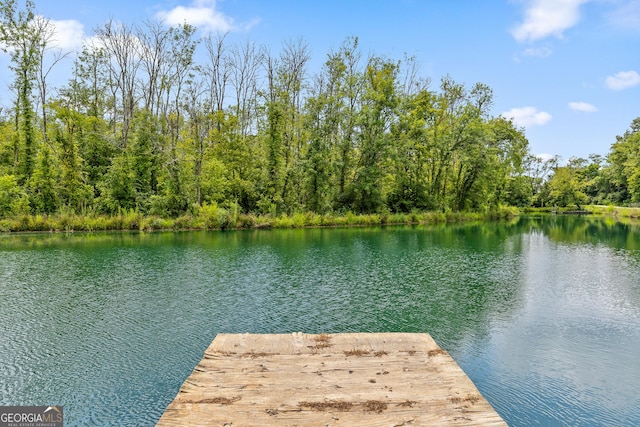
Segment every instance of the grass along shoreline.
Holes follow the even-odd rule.
[[[521,212],[524,214],[549,214],[553,213],[562,214],[584,211],[591,215],[601,215],[620,219],[624,218],[629,219],[640,219],[640,207],[630,207],[607,205],[585,205],[579,210],[574,207],[558,208],[549,207],[539,208],[523,208]]]
[[[449,223],[513,218],[520,213],[516,208],[505,207],[493,212],[484,213],[468,212],[436,212],[357,214],[349,212],[343,215],[329,214],[318,214],[310,212],[276,216],[247,214],[239,213],[213,205],[204,205],[194,213],[189,213],[176,218],[166,218],[155,216],[146,216],[134,210],[122,212],[116,215],[81,215],[69,213],[62,213],[54,215],[23,215],[13,218],[0,219],[0,232],[8,233],[17,232],[72,232],[117,231],[198,230],[218,230],[275,228],[279,229],[313,227],[369,226],[404,224],[426,224]]]
[[[475,212],[434,212],[355,214],[349,212],[343,215],[331,214],[318,214],[310,212],[276,216],[238,213],[215,205],[204,205],[194,213],[188,213],[176,218],[168,218],[144,215],[134,210],[124,211],[116,215],[82,215],[70,213],[61,213],[53,215],[21,215],[14,218],[0,219],[0,233],[27,232],[82,232],[105,231],[142,231],[264,229],[272,228],[276,229],[318,227],[377,226],[384,225],[456,223],[474,221],[509,219],[522,214],[549,214],[553,212],[553,208],[526,208],[521,211],[513,207],[502,207],[497,211],[483,213]],[[601,215],[618,219],[640,220],[640,208],[597,205],[587,205],[582,208],[593,215]],[[558,214],[573,210],[569,208],[557,209]]]

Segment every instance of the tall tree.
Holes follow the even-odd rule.
[[[114,135],[109,132],[108,120],[115,120],[115,117],[108,115],[107,108],[110,103],[108,97],[108,72],[107,57],[104,49],[91,45],[85,45],[76,58],[68,85],[60,90],[58,98],[51,104],[57,120],[62,122],[64,129],[60,130],[65,141],[73,141],[77,147],[77,154],[81,161],[83,176],[87,184],[93,188],[94,196],[99,196],[98,183],[108,171],[116,146]]]
[[[201,99],[201,95],[206,92],[204,81],[193,79],[187,87],[186,93],[187,99],[186,106],[186,110],[189,120],[188,136],[184,141],[187,148],[187,152],[192,166],[193,182],[195,189],[195,202],[198,206],[202,204],[202,182],[203,166],[206,154],[209,149],[212,118],[216,114],[207,112],[205,106],[207,102]],[[171,145],[172,157],[177,154],[174,143]],[[177,163],[173,163],[172,167],[177,166]]]
[[[35,28],[33,24],[35,17],[33,0],[25,0],[24,8],[20,8],[16,0],[7,0],[0,4],[0,45],[4,51],[9,53],[12,64],[10,68],[14,75],[14,81],[12,88],[16,90],[15,111],[15,138],[14,142],[15,162],[16,169],[20,177],[19,181],[22,185],[30,179],[34,169],[36,151],[35,119],[33,101],[33,83],[36,77],[36,72],[40,64],[40,57],[38,53],[42,44],[41,34]]]
[[[283,109],[283,138],[284,160],[284,179],[281,197],[288,207],[289,212],[302,206],[301,191],[302,180],[301,167],[301,161],[305,137],[305,130],[302,125],[303,119],[302,111],[303,99],[306,88],[306,70],[310,55],[308,44],[300,38],[294,41],[285,42],[280,57],[281,68],[278,70],[279,96]]]
[[[555,169],[553,175],[547,183],[549,195],[550,203],[556,206],[563,207],[574,205],[581,210],[581,205],[589,201],[583,190],[583,184],[580,178],[580,172],[586,161],[583,159],[571,158],[566,166],[560,166]]]
[[[608,156],[608,160],[610,165],[608,174],[611,178],[611,182],[616,188],[617,195],[613,197],[621,202],[632,202],[636,203],[640,202],[640,116],[632,121],[629,129],[621,136],[616,136],[616,141],[612,146]]]
[[[340,209],[348,206],[350,202],[347,190],[353,178],[353,171],[355,167],[354,152],[356,144],[356,123],[359,110],[359,103],[364,81],[360,64],[361,58],[358,38],[352,37],[346,39],[337,54],[330,56],[329,61],[338,84],[336,88],[337,99],[342,99],[337,106],[338,110],[342,110],[344,119],[340,126],[340,138],[334,160],[336,168],[337,184],[339,195],[336,201],[336,207]]]
[[[390,208],[395,211],[409,212],[414,209],[424,210],[432,207],[431,197],[429,192],[428,165],[430,161],[428,135],[426,126],[428,112],[434,108],[436,94],[422,88],[418,93],[405,95],[399,105],[398,112],[398,119],[392,128],[394,143],[391,150],[391,157],[393,164],[393,178],[392,188],[388,197],[388,203]]]
[[[83,118],[78,112],[54,102],[52,106],[55,120],[53,125],[55,134],[54,140],[56,149],[59,154],[57,159],[60,170],[60,174],[58,186],[59,203],[72,211],[79,212],[84,210],[92,200],[94,195],[93,188],[85,184],[85,175],[82,159],[79,154],[78,143],[83,137]]]
[[[262,48],[256,47],[255,43],[248,41],[240,46],[236,45],[232,46],[229,58],[230,66],[230,83],[234,90],[235,94],[235,114],[238,119],[239,125],[239,131],[244,139],[248,136],[250,131],[255,131],[257,122],[257,102],[259,86],[259,75],[260,65],[264,59],[264,52]]]
[[[488,189],[485,199],[491,208],[504,204],[512,206],[525,207],[531,205],[532,193],[525,161],[528,154],[528,142],[522,130],[518,129],[513,122],[502,117],[493,118],[487,123],[491,137],[487,153],[491,155],[492,162],[486,166],[485,185]]]
[[[327,212],[331,206],[331,166],[330,161],[331,145],[335,137],[335,122],[331,109],[333,101],[331,92],[332,88],[327,86],[325,74],[321,74],[316,77],[316,81],[312,90],[313,94],[307,99],[305,127],[309,130],[308,147],[303,161],[304,165],[305,184],[304,188],[305,198],[305,207],[315,212]]]
[[[231,71],[230,60],[225,41],[227,34],[218,34],[214,36],[211,34],[204,38],[204,43],[207,53],[207,64],[202,68],[203,74],[207,77],[208,101],[208,107],[210,111],[223,111],[225,104],[225,98],[227,91],[227,87],[230,77]]]
[[[398,71],[398,64],[378,57],[371,57],[365,70],[364,83],[365,87],[362,99],[362,105],[357,125],[360,130],[358,140],[359,156],[353,185],[351,190],[353,194],[353,208],[359,212],[374,212],[379,210],[385,203],[382,185],[382,179],[385,173],[384,162],[387,157],[390,144],[389,131],[394,118],[398,100],[396,82]]]
[[[136,34],[140,44],[139,50],[141,58],[141,68],[144,72],[144,76],[141,79],[140,85],[143,102],[143,108],[155,115],[159,115],[160,111],[162,95],[166,88],[167,69],[171,60],[171,53],[169,48],[174,29],[167,29],[163,22],[155,20],[144,22],[142,27],[137,28]]]
[[[302,176],[300,166],[304,137],[302,107],[306,69],[310,57],[308,45],[301,39],[285,42],[279,59],[269,55],[265,55],[265,67],[267,72],[268,86],[266,97],[266,150],[268,167],[267,186],[267,197],[263,202],[265,206],[274,204],[278,210],[286,206],[288,211],[292,211],[301,206],[302,201],[298,190],[301,186]]]
[[[194,37],[196,31],[195,27],[188,24],[182,24],[172,29],[172,36],[170,46],[171,61],[168,68],[168,73],[165,77],[164,81],[167,87],[166,94],[166,103],[164,109],[164,119],[168,123],[171,147],[175,147],[180,134],[183,119],[182,114],[183,91],[189,83],[190,75],[193,70],[194,64],[194,55],[198,42]]]
[[[261,208],[265,214],[281,208],[283,203],[282,194],[284,175],[283,159],[284,155],[284,115],[283,106],[278,94],[277,79],[277,75],[278,59],[268,54],[265,57],[265,65],[268,82],[268,90],[266,93],[265,107],[266,112],[265,123],[265,142],[266,166],[263,192],[263,196],[260,202]]]
[[[529,181],[531,187],[532,201],[532,205],[540,207],[544,207],[548,201],[545,185],[552,175],[554,170],[558,167],[560,160],[559,156],[555,156],[551,158],[547,159],[529,154],[524,157],[524,165]]]
[[[456,130],[454,148],[452,186],[452,192],[454,196],[453,209],[462,210],[474,208],[479,209],[479,198],[473,199],[472,195],[479,196],[480,200],[486,201],[486,196],[476,184],[480,181],[486,171],[496,165],[493,157],[497,154],[495,146],[491,143],[492,136],[486,122],[493,97],[492,90],[486,85],[478,83],[470,90],[467,96],[465,90],[465,99],[456,121],[459,126]]]
[[[42,16],[36,16],[31,25],[39,42],[36,47],[36,51],[38,66],[36,72],[36,78],[38,90],[38,98],[40,105],[42,129],[42,136],[44,143],[48,143],[48,116],[47,111],[48,107],[49,87],[49,83],[48,79],[51,72],[57,64],[70,54],[70,52],[63,52],[63,50],[55,45],[55,27],[50,20]],[[50,56],[49,64],[45,59]]]
[[[114,99],[113,110],[118,112],[121,119],[120,130],[121,148],[126,149],[137,100],[136,85],[137,74],[141,64],[140,41],[134,32],[134,28],[130,25],[115,22],[111,20],[96,30],[96,35],[109,59],[106,63],[109,67],[109,71],[112,79],[112,89],[114,93]]]

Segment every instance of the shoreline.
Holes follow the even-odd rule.
[[[430,211],[409,213],[341,214],[318,214],[310,212],[279,216],[246,214],[235,214],[225,209],[210,206],[195,214],[188,214],[175,218],[164,218],[156,216],[146,216],[138,212],[132,211],[110,216],[106,215],[87,216],[71,214],[45,215],[25,215],[12,219],[8,218],[0,219],[0,235],[6,235],[22,233],[54,233],[138,231],[142,232],[165,231],[207,231],[312,228],[326,228],[374,226],[421,225],[512,219],[521,215],[535,215],[570,214],[576,210],[569,208],[521,208],[505,207],[493,212],[442,212]],[[619,221],[640,219],[640,208],[596,205],[585,205],[580,214],[588,212],[587,216],[606,216]]]
[[[63,233],[117,231],[198,231],[223,230],[277,229],[339,227],[433,224],[508,219],[518,216],[520,212],[514,208],[502,208],[495,212],[482,213],[472,212],[436,212],[432,211],[403,214],[382,213],[357,215],[350,212],[342,215],[306,213],[286,214],[275,217],[268,215],[259,216],[251,214],[235,214],[218,207],[214,209],[204,209],[196,214],[187,214],[177,218],[163,218],[155,216],[145,216],[135,211],[131,211],[113,216],[102,215],[96,216],[88,216],[64,214],[56,215],[26,215],[12,219],[0,219],[0,235],[20,233]]]

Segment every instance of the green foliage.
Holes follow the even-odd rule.
[[[49,147],[45,145],[39,150],[36,168],[29,182],[29,191],[31,198],[30,204],[33,211],[38,214],[48,214],[56,212],[60,204],[59,195],[57,185],[59,173],[53,161]]]
[[[127,147],[131,161],[131,169],[134,179],[134,188],[138,205],[145,204],[145,200],[151,196],[152,192],[156,187],[156,172],[154,167],[153,138],[158,133],[154,131],[153,121],[148,112],[143,111],[135,116],[134,130],[135,129],[133,141]]]
[[[438,222],[483,217],[501,217],[513,214],[506,206],[581,206],[585,203],[640,204],[640,118],[633,121],[629,130],[614,143],[607,158],[573,159],[561,167],[559,159],[543,160],[530,155],[524,131],[505,118],[492,116],[493,92],[481,82],[467,87],[447,75],[433,89],[426,78],[420,78],[411,57],[399,61],[376,55],[363,59],[357,38],[347,38],[311,79],[308,72],[309,52],[303,41],[285,43],[279,55],[257,54],[249,47],[228,46],[224,37],[206,42],[209,62],[198,64],[196,29],[187,25],[168,28],[147,23],[134,31],[142,48],[132,55],[131,27],[107,23],[96,35],[104,42],[100,47],[87,45],[76,57],[70,81],[39,112],[35,111],[37,51],[47,44],[33,32],[34,6],[29,0],[21,10],[16,0],[0,3],[0,39],[10,50],[14,107],[0,119],[0,216],[20,215],[16,222],[3,223],[2,228],[69,229],[126,229],[276,227]],[[47,134],[42,133],[48,110]],[[21,217],[29,211],[35,218]]]
[[[223,202],[224,200],[238,202],[242,210],[246,211],[255,210],[257,196],[255,189],[259,182],[258,175],[259,170],[260,148],[254,145],[254,138],[245,137],[239,133],[238,121],[236,117],[230,114],[216,114],[218,125],[213,133],[216,143],[205,158],[205,163],[203,167],[203,192],[206,200]]]
[[[8,0],[0,3],[0,45],[3,51],[9,53],[11,60],[10,68],[14,74],[14,82],[12,86],[16,91],[15,108],[15,116],[16,130],[14,142],[20,183],[24,184],[30,180],[34,169],[36,153],[35,113],[32,98],[36,71],[40,64],[40,53],[46,44],[43,34],[35,24],[35,3],[30,0],[25,1],[24,9],[20,9],[16,0]]]
[[[98,206],[100,210],[106,213],[116,213],[124,209],[126,210],[135,208],[136,203],[135,174],[131,166],[131,161],[126,154],[122,154],[112,160],[112,164],[103,180],[97,184],[101,195],[98,199]]]
[[[610,189],[612,201],[621,202],[632,202],[636,203],[640,202],[640,117],[632,121],[631,128],[622,136],[618,136],[617,141],[613,144],[608,158],[610,165],[606,175],[610,182]]]
[[[19,186],[16,177],[13,175],[0,176],[0,218],[3,218],[26,214],[30,211],[28,196],[21,186]]]
[[[358,144],[359,159],[353,183],[350,189],[352,208],[358,212],[367,213],[378,211],[384,207],[383,179],[385,172],[385,163],[391,143],[388,132],[394,117],[397,103],[396,80],[398,72],[398,65],[373,56],[366,68],[363,82],[365,91],[362,100],[361,112],[358,118],[357,125],[360,129]]]
[[[198,209],[197,220],[198,228],[211,229],[222,229],[235,228],[238,218],[238,214],[237,207],[233,207],[232,209],[225,209],[220,207],[215,203],[209,204],[205,203]]]
[[[588,159],[578,158],[570,158],[565,166],[560,166],[557,157],[546,162],[532,160],[528,157],[529,179],[533,190],[532,205],[541,207],[553,205],[561,207],[570,206],[580,207],[586,203],[606,205],[611,204],[622,205],[640,203],[640,118],[633,121],[629,129],[612,144],[610,153],[606,158],[595,154],[590,155]]]
[[[574,205],[581,210],[581,205],[587,203],[587,196],[582,190],[582,185],[578,177],[577,169],[568,166],[566,167],[560,167],[556,168],[555,173],[548,183],[550,203],[556,206],[563,207]]]
[[[225,201],[229,191],[228,171],[224,163],[216,158],[211,158],[206,160],[203,166],[202,190],[202,199],[207,203],[221,203]]]

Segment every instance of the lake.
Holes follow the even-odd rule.
[[[450,225],[215,232],[59,234],[0,235],[0,405],[64,405],[66,425],[154,425],[217,333],[362,332],[429,332],[454,358],[498,412],[511,426],[635,426],[640,424],[640,228],[603,218],[547,216],[519,218],[515,221]]]

